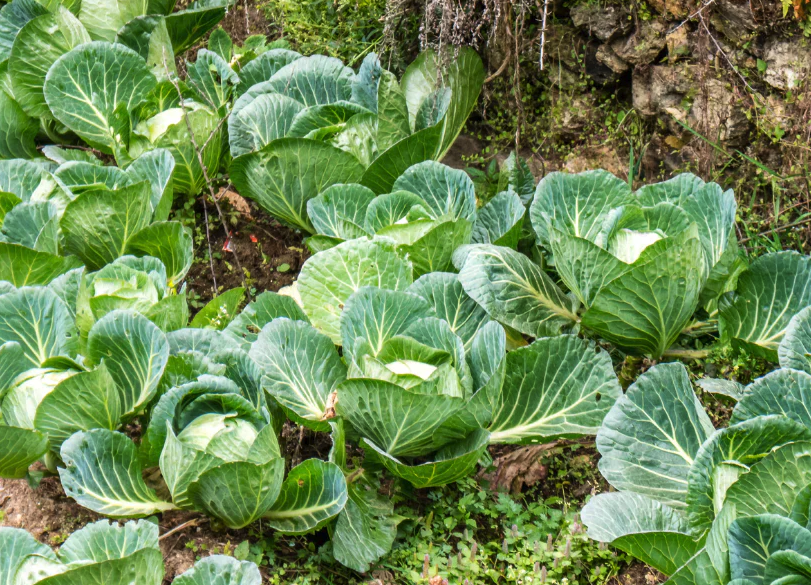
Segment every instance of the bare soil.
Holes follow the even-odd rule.
[[[220,225],[209,231],[208,241],[204,238],[196,251],[196,259],[187,277],[188,288],[196,294],[189,296],[201,304],[206,302],[214,296],[215,281],[219,293],[235,287],[245,287],[251,297],[267,290],[276,291],[293,283],[303,263],[309,256],[301,233],[283,226],[253,204],[234,194],[228,196],[232,202],[223,197],[219,203],[228,224],[227,230]],[[209,203],[208,210],[211,218],[216,217],[216,211]],[[202,204],[196,210],[198,219],[203,217]],[[210,244],[212,262],[208,262]],[[216,218],[212,223],[220,224]],[[198,225],[205,225],[201,219]]]

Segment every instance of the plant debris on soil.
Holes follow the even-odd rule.
[[[254,205],[232,192],[226,192],[219,203],[225,215],[231,218],[227,226],[228,236],[221,224],[209,232],[209,242],[204,238],[196,250],[195,261],[186,279],[189,288],[194,294],[189,295],[199,308],[214,297],[214,284],[216,280],[217,294],[236,287],[245,287],[250,298],[264,291],[276,291],[293,283],[302,265],[309,255],[303,240],[303,234],[282,225]],[[203,217],[202,204],[195,209],[198,219]],[[209,216],[211,221],[212,208],[209,204]],[[208,251],[210,241],[211,262]]]

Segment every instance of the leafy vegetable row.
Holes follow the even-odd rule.
[[[641,376],[614,405],[597,434],[601,473],[619,491],[595,496],[582,512],[591,537],[611,543],[667,574],[673,584],[737,585],[807,583],[811,574],[811,422],[808,406],[811,400],[811,308],[806,308],[792,319],[778,349],[781,367],[745,387],[729,387],[737,400],[729,427],[715,430],[692,390],[685,368],[677,363],[657,365]]]
[[[86,583],[136,583],[140,585],[161,585],[164,574],[163,558],[159,546],[158,525],[148,521],[128,522],[120,526],[103,520],[88,525],[70,535],[56,553],[49,547],[40,543],[24,530],[0,527],[0,577],[5,585],[25,585],[37,583],[44,585],[80,585]],[[213,583],[224,585],[261,585],[262,578],[256,564],[221,555],[213,555],[200,561],[187,571],[173,580],[174,585],[209,585]]]

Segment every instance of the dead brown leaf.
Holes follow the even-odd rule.
[[[250,221],[254,219],[251,213],[250,205],[247,200],[237,193],[229,189],[222,187],[217,195],[217,200],[225,200],[246,219]]]
[[[497,457],[494,461],[495,472],[483,475],[482,478],[489,480],[493,488],[505,490],[515,494],[520,493],[525,487],[529,487],[546,478],[548,473],[548,467],[540,463],[542,454],[558,446],[558,441],[546,444],[525,446]]]

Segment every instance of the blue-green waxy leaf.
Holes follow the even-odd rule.
[[[126,242],[125,253],[137,256],[150,256],[158,259],[166,266],[167,278],[170,285],[175,285],[183,280],[191,267],[193,259],[193,245],[192,238],[181,222],[173,221],[163,221],[153,223],[133,234]]]
[[[186,99],[182,108],[177,104],[173,104],[150,119],[142,121],[133,129],[134,138],[130,150],[133,155],[140,154],[143,150],[166,149],[176,161],[173,176],[173,186],[175,194],[196,194],[205,186],[204,166],[210,178],[215,175],[220,163],[223,143],[221,139],[222,127],[220,116],[207,107]],[[202,167],[195,146],[195,141],[202,152]],[[194,143],[190,135],[194,135]]]
[[[90,144],[108,154],[114,154],[125,142],[129,133],[129,112],[143,100],[156,84],[156,79],[138,54],[122,45],[99,42],[93,42],[78,46],[58,59],[50,69],[44,83],[44,94],[49,107],[55,118]]]
[[[395,515],[391,500],[377,493],[376,489],[365,481],[361,480],[348,485],[349,498],[335,525],[332,535],[333,550],[336,560],[348,567],[360,572],[366,572],[374,562],[390,551],[397,533],[397,526],[403,518]]]
[[[16,528],[0,527],[0,582],[8,584],[14,584],[14,577],[28,555],[38,555],[53,561],[57,560],[55,555],[49,547],[39,542],[26,530]]]
[[[34,161],[19,159],[12,160],[0,160],[0,192],[10,193],[17,196],[22,201],[29,201],[34,193],[41,189],[48,183],[53,184],[53,178],[42,165]]]
[[[477,332],[490,321],[489,316],[465,291],[457,275],[444,272],[433,272],[422,276],[411,285],[407,290],[424,298],[434,309],[438,317],[448,322],[453,332],[461,338],[467,351],[469,349]]]
[[[46,14],[47,10],[45,6],[33,0],[15,0],[4,5],[0,11],[0,65],[9,58],[15,38],[26,24],[39,16]]]
[[[615,492],[596,495],[587,504],[581,513],[590,537],[601,542],[607,542],[641,560],[667,575],[673,574],[699,552],[702,543],[693,532],[685,515],[681,512],[645,496],[631,492]]]
[[[117,191],[103,190],[87,191],[69,203],[62,217],[60,224],[65,240],[65,249],[82,259],[90,270],[98,270],[126,253],[127,239],[148,225],[151,213],[150,198],[150,185],[146,181],[123,187]]]
[[[254,563],[247,561],[239,561],[231,556],[221,555],[212,555],[199,561],[191,568],[174,579],[173,585],[262,585],[262,576],[258,568]]]
[[[22,245],[0,242],[0,280],[9,282],[17,287],[48,284],[55,278],[83,264],[76,256],[60,256],[31,249]]]
[[[328,144],[313,140],[297,138],[285,138],[274,141],[258,151],[242,155],[233,161],[231,167],[231,178],[241,194],[257,202],[261,207],[284,223],[311,233],[313,229],[306,212],[307,202],[328,187],[337,183],[351,183],[360,180],[363,168],[354,156]]]
[[[177,74],[176,65],[173,58],[174,54],[165,19],[161,14],[150,14],[148,15],[138,16],[130,20],[117,31],[115,41],[124,45],[136,52],[147,64],[152,72],[159,81],[168,81],[170,76]]]
[[[666,181],[644,185],[635,192],[635,196],[642,205],[646,207],[651,207],[664,202],[679,205],[683,204],[688,197],[705,185],[704,181],[698,177],[690,173],[682,173]]]
[[[767,583],[772,581],[765,581],[766,572],[771,556],[780,551],[793,551],[807,557],[811,555],[811,532],[789,519],[773,514],[764,514],[755,516],[739,518],[732,523],[729,532],[730,571],[732,577],[749,579],[757,583]]]
[[[152,209],[152,220],[156,222],[167,221],[173,202],[173,176],[175,165],[175,161],[172,155],[168,150],[159,148],[144,153],[129,165],[126,170],[126,174],[136,183],[144,180],[149,181],[151,188],[150,204]]]
[[[396,180],[406,171],[415,164],[433,159],[441,137],[441,124],[418,131],[400,140],[384,151],[371,163],[363,174],[360,183],[370,188],[377,194],[391,193]]]
[[[357,352],[362,350],[376,356],[383,348],[386,342],[395,336],[403,334],[410,325],[425,317],[430,317],[436,314],[425,299],[409,292],[370,287],[363,287],[357,292],[351,295],[347,301],[340,319],[340,330],[344,355],[349,361],[358,359]]]
[[[378,55],[372,52],[365,57],[353,82],[352,89],[352,100],[371,111],[377,114],[378,106],[377,99],[379,83],[383,72]]]
[[[778,348],[778,356],[781,367],[801,370],[811,374],[811,307],[806,307],[793,317],[786,328],[785,335]]]
[[[262,149],[273,141],[287,136],[297,114],[302,111],[303,106],[293,99],[283,95],[271,93],[259,95],[230,117],[228,129],[231,154],[235,157]]]
[[[75,355],[78,345],[78,335],[69,310],[62,300],[52,290],[42,287],[25,287],[0,296],[0,343],[17,342],[22,349],[24,358],[34,367],[38,367],[47,359],[58,356],[71,357]]]
[[[339,101],[349,101],[352,96],[352,83],[355,76],[353,71],[349,68],[344,66],[338,59],[321,55],[315,55],[294,60],[285,66],[273,75],[267,83],[274,91],[292,98],[308,107],[333,103]]]
[[[599,293],[610,283],[629,271],[631,267],[606,250],[586,239],[577,237],[555,228],[549,228],[550,241],[549,246],[556,260],[555,269],[566,285],[585,307],[590,307]]]
[[[204,472],[188,487],[189,497],[197,508],[218,519],[231,528],[241,528],[263,516],[273,504],[279,495],[283,481],[284,458],[274,458],[265,463],[258,464],[245,461],[228,462]]]
[[[472,243],[492,244],[516,249],[523,225],[523,221],[526,210],[519,196],[514,191],[500,192],[478,211],[476,219],[473,225],[472,238]]]
[[[302,57],[300,53],[286,49],[270,49],[249,62],[239,70],[240,83],[237,87],[237,91],[239,95],[243,94],[251,87],[259,83],[270,80],[274,74],[285,66]]]
[[[308,202],[307,208],[310,219],[318,234],[326,235],[348,240],[370,235],[364,227],[367,210],[370,204],[375,198],[375,194],[369,189],[358,184],[338,184],[330,187]]]
[[[70,535],[60,547],[59,556],[62,561],[69,563],[86,561],[101,562],[124,558],[140,550],[147,549],[159,550],[158,525],[147,520],[131,521],[121,525],[105,520],[100,520],[86,526]]]
[[[364,440],[364,445],[370,450],[389,472],[409,482],[417,488],[435,487],[445,485],[459,480],[470,475],[481,457],[489,442],[489,433],[483,429],[479,429],[464,439],[448,445],[439,450],[428,462],[414,465],[410,465],[388,454],[368,440]]]
[[[472,245],[465,248],[467,254],[458,277],[467,294],[483,307],[492,318],[521,332],[536,337],[558,334],[563,327],[573,325],[578,321],[573,301],[534,263],[527,257],[511,249],[489,245]]]
[[[779,345],[793,316],[811,304],[811,258],[791,251],[765,254],[753,262],[747,271],[740,276],[736,296],[730,304],[721,307],[719,323],[722,334],[731,339],[734,344],[738,344],[771,360],[775,361]]]
[[[169,356],[169,345],[163,332],[143,315],[129,311],[116,310],[109,313],[103,317],[93,326],[88,336],[87,359],[89,363],[98,364],[103,362],[119,389],[122,406],[125,413],[134,413],[147,404],[155,395],[160,379]]]
[[[425,201],[428,210],[432,213],[434,218],[449,216],[453,219],[463,218],[470,220],[474,220],[476,207],[475,190],[472,180],[464,171],[453,169],[440,163],[430,160],[412,166],[405,171],[394,183],[392,191],[401,190],[417,194]]]
[[[393,290],[403,290],[412,283],[411,266],[396,253],[394,242],[384,238],[368,240],[362,238],[345,242],[313,256],[303,265],[298,281],[298,287],[304,309],[314,326],[327,335],[337,344],[341,344],[340,317],[345,304],[353,293],[366,285]]]
[[[504,191],[511,190],[518,194],[523,204],[528,205],[533,199],[535,192],[535,180],[531,170],[526,160],[512,152],[502,164],[499,185],[499,190]]]
[[[442,134],[435,158],[441,159],[452,145],[477,101],[485,77],[483,64],[474,49],[466,48],[459,51],[446,67],[441,67],[443,57],[430,50],[424,51],[407,69],[403,76],[401,83],[407,104],[411,126],[416,128],[417,119],[424,103],[439,89],[440,82],[451,91],[451,99],[441,123]]]
[[[220,294],[206,304],[195,316],[190,323],[190,327],[210,328],[221,330],[225,328],[234,318],[244,298],[245,289],[242,287],[236,287]]]
[[[321,140],[325,140],[345,130],[350,124],[350,120],[361,114],[365,114],[374,117],[369,110],[351,102],[339,101],[332,103],[307,107],[296,114],[289,129],[288,136],[293,137],[306,137]],[[261,84],[250,90],[246,96],[253,92],[257,92],[261,89],[269,89],[270,84]],[[236,107],[241,104],[238,100]]]
[[[200,102],[208,105],[211,109],[219,111],[230,99],[235,90],[235,86],[240,82],[239,77],[225,60],[215,53],[206,49],[200,49],[197,53],[195,62],[187,65],[187,83],[189,87],[197,96]]]
[[[116,517],[141,517],[175,508],[173,504],[160,500],[152,489],[148,488],[141,476],[142,469],[134,443],[126,435],[103,429],[97,429],[85,432],[76,432],[62,446],[61,455],[66,467],[58,469],[65,492],[83,506],[96,512]]]
[[[420,211],[421,216],[427,216],[427,204],[417,195],[402,190],[377,196],[367,207],[363,227],[369,233],[377,233],[382,229],[395,224],[399,221],[408,217],[410,212],[416,208]]]
[[[56,205],[48,201],[33,201],[18,204],[6,214],[0,229],[0,235],[6,242],[19,244],[35,250],[57,255],[59,251],[58,210]]]
[[[547,245],[551,239],[551,229],[554,228],[572,236],[585,239],[601,247],[605,245],[604,222],[611,210],[631,202],[631,192],[627,183],[606,171],[597,170],[574,174],[569,174],[558,172],[547,174],[538,184],[530,210],[530,217],[540,243]]]
[[[0,401],[10,387],[17,376],[29,368],[30,364],[25,360],[22,347],[17,341],[7,341],[0,344]]]
[[[194,509],[194,504],[190,499],[188,490],[190,485],[203,473],[224,463],[223,459],[190,446],[180,441],[167,421],[166,426],[166,435],[159,461],[162,475],[171,494],[173,503],[180,508],[187,509]]]
[[[408,110],[408,106],[402,91],[396,78],[393,73],[383,70],[377,88],[376,104],[377,108],[377,129],[376,140],[379,149],[382,153],[401,140],[408,137],[411,133]]]
[[[767,561],[765,571],[765,581],[771,583],[776,583],[779,585],[788,585],[792,583],[799,585],[806,585],[811,582],[811,558],[793,550],[780,550],[771,555]]]
[[[222,20],[226,13],[227,9],[232,3],[228,0],[197,0],[189,5],[186,9],[168,14],[165,21],[175,55],[179,55],[195,45],[202,37]]]
[[[765,415],[784,415],[811,429],[811,375],[803,371],[787,369],[779,369],[760,378],[746,388],[746,392],[734,409],[731,420],[733,424]]]
[[[693,391],[686,369],[679,363],[658,364],[647,371],[618,399],[605,418],[597,436],[597,446],[601,455],[600,472],[616,488],[647,496],[674,508],[684,508],[687,493],[688,473],[702,444],[714,431],[713,425]]]
[[[335,464],[314,459],[309,459],[293,468],[284,482],[277,500],[264,516],[264,520],[274,529],[283,533],[302,534],[316,530],[323,526],[343,510],[348,498],[346,481],[342,469]]]
[[[331,340],[305,322],[279,318],[264,327],[250,350],[250,357],[263,369],[262,385],[283,407],[291,411],[305,423],[325,431],[328,427],[325,419],[328,400],[336,385],[346,378],[346,369]]]
[[[686,232],[684,236],[662,239],[646,248],[628,271],[601,289],[590,308],[583,316],[582,324],[598,333],[604,338],[622,348],[659,357],[673,344],[692,316],[697,306],[703,281],[702,274],[704,262],[699,239]]]
[[[38,120],[27,115],[16,101],[6,92],[0,89],[0,119],[4,120],[0,130],[0,159],[29,158],[37,155],[35,140],[38,132]]]
[[[811,429],[783,416],[772,415],[753,418],[716,432],[701,448],[697,454],[688,476],[688,488],[686,500],[691,525],[697,530],[708,530],[724,503],[726,493],[730,486],[755,463],[767,455],[774,449],[792,441],[811,440]]]
[[[124,411],[118,387],[108,372],[106,366],[102,364],[94,370],[78,373],[62,381],[48,394],[42,400],[37,408],[34,427],[47,435],[51,449],[58,453],[61,446],[74,432],[90,430],[96,428],[115,430],[118,426]]]
[[[223,332],[224,336],[239,342],[244,350],[248,351],[263,327],[277,317],[285,317],[292,320],[309,322],[302,308],[291,297],[278,294],[269,290],[260,294],[239,313],[226,327]]]
[[[29,467],[46,453],[48,449],[48,441],[47,436],[37,430],[27,429],[12,426],[0,425],[0,441],[3,445],[3,449],[0,453],[0,477],[16,479],[25,477]]]
[[[429,273],[453,270],[453,253],[461,246],[468,244],[471,236],[472,226],[468,220],[459,219],[455,221],[442,221],[436,224],[414,241],[400,247],[401,251],[408,257],[412,264],[415,276],[418,277]],[[380,234],[392,235],[389,231],[385,230]]]
[[[124,187],[133,183],[132,176],[115,166],[104,166],[84,161],[70,161],[61,165],[53,174],[77,196],[86,191],[101,188],[112,190]]]
[[[811,483],[811,443],[802,441],[785,445],[772,452],[750,468],[749,472],[741,476],[727,491],[726,505],[734,505],[738,518],[764,513],[777,514],[788,517],[791,513],[794,504],[803,489]]]
[[[489,428],[492,442],[514,443],[539,442],[554,437],[596,434],[602,420],[622,393],[608,354],[595,348],[593,344],[573,336],[560,336],[541,339],[507,354],[506,376]]]
[[[424,455],[433,449],[433,432],[446,420],[464,405],[463,399],[443,394],[419,394],[382,380],[356,378],[346,380],[337,387],[338,399],[336,409],[338,414],[347,420],[363,436],[371,440],[382,450],[395,457]]]

